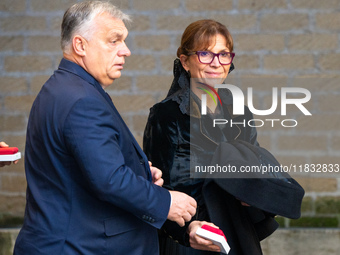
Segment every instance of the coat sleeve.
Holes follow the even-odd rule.
[[[177,121],[166,118],[169,117],[173,117],[155,105],[151,109],[144,133],[143,142],[143,149],[148,158],[154,166],[158,167],[163,173],[164,185],[170,185],[170,172],[172,168],[177,146],[178,142],[178,135]]]
[[[170,189],[172,189],[170,181],[170,173],[173,166],[174,157],[176,157],[176,151],[178,144],[178,138],[179,134],[177,125],[177,121],[175,118],[171,119],[174,115],[169,114],[166,109],[159,105],[155,105],[150,111],[149,117],[146,126],[143,139],[143,149],[151,163],[163,171],[164,186]],[[162,227],[163,233],[167,236],[169,236],[177,241],[181,244],[189,246],[188,237],[186,230],[189,224],[188,222],[184,227],[181,227],[175,222],[167,220]]]
[[[136,169],[132,169],[127,166],[119,144],[120,128],[107,105],[98,99],[89,96],[80,99],[76,102],[65,121],[64,130],[64,139],[68,149],[80,168],[81,173],[86,181],[87,188],[92,192],[101,200],[108,202],[133,214],[143,220],[150,219],[146,222],[155,227],[160,228],[166,219],[168,214],[171,200],[169,192],[165,189],[153,184],[140,175],[136,174]],[[131,155],[131,160],[138,160],[138,157]]]

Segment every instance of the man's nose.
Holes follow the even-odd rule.
[[[121,57],[123,57],[121,56],[127,57],[131,55],[131,52],[125,43],[126,42],[123,42],[124,46],[123,44],[121,48],[118,52],[117,55]]]

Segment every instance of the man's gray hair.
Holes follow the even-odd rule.
[[[126,22],[130,21],[130,17],[126,14],[125,14],[115,6],[109,2],[95,1],[88,1],[75,4],[68,9],[64,14],[62,23],[61,28],[61,47],[64,53],[70,53],[73,37],[76,33],[88,40],[91,36],[94,31],[92,22],[95,17],[103,13],[109,13],[112,17]]]

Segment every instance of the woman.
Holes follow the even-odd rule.
[[[233,48],[233,40],[227,28],[223,25],[213,20],[199,20],[189,25],[184,32],[174,65],[174,79],[166,99],[151,108],[144,135],[144,150],[150,161],[163,171],[164,185],[172,189],[184,192],[196,199],[198,205],[197,212],[191,221],[182,228],[168,221],[164,224],[160,238],[161,254],[219,254],[220,249],[210,241],[200,237],[195,234],[198,228],[204,224],[220,227],[224,232],[230,234],[227,238],[231,248],[230,254],[262,254],[259,241],[263,236],[259,237],[256,232],[255,222],[250,228],[254,246],[246,247],[242,241],[242,237],[235,229],[242,228],[241,232],[249,227],[240,226],[238,225],[232,226],[233,219],[229,217],[218,217],[218,222],[211,222],[211,210],[222,212],[222,208],[207,208],[205,199],[202,193],[204,178],[190,178],[190,172],[195,164],[206,166],[211,162],[212,156],[219,142],[240,139],[257,145],[255,128],[247,127],[240,125],[220,125],[214,128],[212,124],[213,119],[219,119],[232,120],[236,123],[252,119],[252,115],[246,106],[244,116],[232,116],[231,111],[232,100],[231,93],[225,89],[214,90],[214,84],[220,84],[227,78],[228,74],[234,67],[232,63],[234,57]],[[216,192],[223,194],[222,203],[228,201],[228,207],[232,206],[237,215],[242,214],[245,218],[240,221],[241,226],[244,220],[252,222],[250,212],[253,208],[220,190],[216,187]],[[270,233],[278,226],[271,222]],[[261,221],[268,216],[261,215]],[[205,97],[203,108],[201,101]],[[202,113],[205,108],[207,114]]]

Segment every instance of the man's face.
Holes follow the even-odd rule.
[[[94,25],[95,30],[85,46],[86,53],[83,59],[84,64],[86,69],[104,88],[110,85],[113,81],[121,76],[121,71],[125,62],[125,57],[132,54],[126,45],[125,40],[128,34],[128,31],[123,21],[113,18],[108,13],[104,13],[94,18],[95,27]]]

